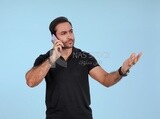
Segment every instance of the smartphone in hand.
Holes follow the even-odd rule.
[[[55,40],[57,40],[57,38],[53,33],[51,42],[54,44]],[[58,49],[59,53],[61,50],[59,47]],[[63,47],[62,44],[61,46]]]
[[[51,42],[54,43],[55,40],[57,39],[55,35],[53,33]]]

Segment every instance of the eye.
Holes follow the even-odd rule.
[[[71,28],[70,33],[73,33],[73,29],[72,30]]]
[[[62,31],[61,34],[61,35],[65,35],[67,32],[66,31]]]

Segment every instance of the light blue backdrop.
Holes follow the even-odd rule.
[[[25,74],[32,66],[35,59],[38,55],[47,51],[52,47],[51,38],[48,28],[49,23],[56,17],[61,16],[66,16],[72,22],[75,34],[76,41],[75,46],[91,53],[96,57],[101,66],[109,72],[115,70],[117,70],[124,60],[133,52],[143,52],[143,55],[139,62],[132,68],[128,77],[124,78],[117,84],[110,88],[106,88],[97,82],[90,78],[90,83],[93,113],[94,119],[160,119],[160,76],[158,70],[160,63],[159,45],[160,35],[160,0],[0,0],[0,50],[1,54],[0,59],[0,119],[45,119],[45,83],[44,81],[38,86],[34,88],[29,88],[25,83]]]

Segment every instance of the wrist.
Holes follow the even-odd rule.
[[[122,69],[122,68],[121,66],[118,70],[119,75],[123,77],[127,76],[129,72],[129,68],[125,73]]]
[[[49,55],[48,60],[50,64],[54,64],[58,58],[57,58],[54,56],[50,56]]]
[[[52,49],[50,52],[50,57],[51,61],[55,62],[60,56],[60,54],[59,54],[54,50],[56,49]]]
[[[48,60],[49,64],[52,65],[53,65],[53,60],[52,62],[51,57],[49,57]]]

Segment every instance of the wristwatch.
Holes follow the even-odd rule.
[[[130,71],[129,72],[129,68],[126,73],[123,73],[121,70],[122,67],[121,66],[118,70],[120,76],[124,77],[128,75]]]

